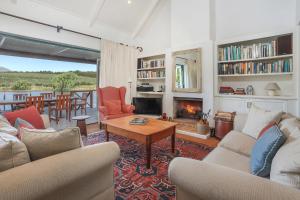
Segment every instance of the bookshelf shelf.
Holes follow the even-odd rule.
[[[138,71],[142,71],[155,70],[163,70],[166,68],[164,67],[154,67],[152,68],[141,68],[136,70]]]
[[[224,74],[216,75],[219,77],[246,77],[261,76],[274,76],[289,75],[293,75],[293,72],[285,72],[281,73],[265,73],[249,74]]]
[[[139,94],[143,94],[156,95],[164,95],[164,92],[138,92]]]
[[[258,95],[242,95],[226,94],[218,94],[216,95],[215,96],[215,97],[232,98],[237,98],[254,99],[267,99],[284,100],[297,100],[297,97],[291,96],[274,96]]]
[[[293,54],[289,54],[287,55],[283,55],[275,56],[267,57],[257,58],[249,59],[235,60],[221,61],[217,62],[220,64],[225,63],[232,63],[247,62],[259,61],[270,60],[276,60],[280,59],[289,58],[293,57]]]
[[[147,96],[145,97],[153,96],[158,97],[163,97],[164,93],[165,92],[155,92],[158,91],[162,91],[165,87],[165,78],[166,74],[165,61],[165,54],[160,54],[162,55],[156,55],[145,57],[139,58],[138,60],[136,72],[137,72],[137,86],[141,87],[145,87],[142,85],[148,85],[148,86],[153,88],[153,91],[149,92],[137,91],[137,94],[141,96]]]
[[[138,80],[163,80],[166,78],[164,77],[154,77],[150,78],[138,78]]]

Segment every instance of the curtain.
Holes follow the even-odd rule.
[[[101,42],[101,55],[100,62],[99,87],[105,87],[110,86],[119,87],[123,86],[127,88],[126,97],[126,101],[127,103],[131,102],[130,95],[131,93],[131,97],[135,95],[136,88],[137,58],[138,54],[138,50],[134,47],[127,46],[114,42],[102,39]],[[132,82],[130,90],[130,83],[128,82]]]

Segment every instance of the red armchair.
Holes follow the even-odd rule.
[[[128,105],[125,103],[125,99],[126,89],[125,87],[115,88],[117,87],[106,87],[104,88],[99,88],[97,89],[98,101],[98,110],[99,114],[100,122],[104,120],[118,118],[128,116],[133,114],[134,109],[135,109],[133,105]]]

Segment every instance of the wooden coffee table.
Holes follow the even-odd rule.
[[[109,133],[114,134],[126,137],[137,141],[146,145],[146,150],[147,168],[150,168],[151,164],[151,147],[152,143],[159,141],[170,136],[171,136],[171,142],[172,152],[175,153],[175,141],[176,123],[154,119],[149,118],[148,124],[142,125],[130,125],[129,122],[134,118],[139,116],[134,115],[132,116],[125,117],[114,119],[102,121],[105,126],[106,136],[106,140],[109,141]]]

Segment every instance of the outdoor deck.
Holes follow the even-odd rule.
[[[76,121],[71,119],[71,121],[67,120],[66,121],[65,115],[63,112],[63,117],[61,118],[60,119],[58,124],[56,124],[56,122],[52,120],[51,123],[51,127],[56,129],[57,130],[61,130],[68,127],[76,126]],[[86,120],[87,125],[93,124],[97,124],[98,122],[98,116],[97,109],[95,108],[91,108],[87,107],[87,115],[91,116],[90,118]],[[80,111],[81,110],[77,111],[77,116],[82,114],[81,113]],[[74,112],[73,110],[71,117],[71,118],[74,117]],[[84,113],[81,115],[85,115]],[[49,114],[47,113],[46,113],[44,114]]]

